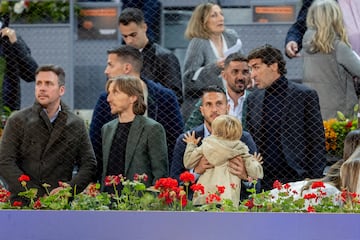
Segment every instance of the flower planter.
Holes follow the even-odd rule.
[[[358,225],[360,218],[360,214],[334,214],[272,213],[226,213],[204,212],[159,212],[151,211],[145,212],[131,211],[127,212],[117,211],[44,211],[22,210],[0,210],[0,236],[8,237],[12,239],[65,240],[83,240],[132,239],[136,240],[147,239],[162,239],[166,240],[187,239],[252,239],[275,240],[332,239],[360,240],[360,232]]]

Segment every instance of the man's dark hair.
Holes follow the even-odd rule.
[[[132,65],[134,71],[138,73],[140,73],[143,65],[143,58],[141,52],[137,49],[131,46],[127,45],[121,45],[120,47],[114,48],[107,51],[108,54],[115,54],[123,61],[128,63]]]
[[[283,57],[283,55],[280,50],[268,44],[265,45],[257,48],[251,51],[248,56],[248,60],[255,59],[261,59],[263,63],[264,63],[269,66],[273,64],[273,63],[277,63],[278,65],[278,71],[281,75],[285,75],[287,72],[286,66],[286,62]]]
[[[226,95],[226,94],[224,89],[216,85],[210,85],[208,86],[203,88],[202,91],[202,96],[204,96],[204,94],[212,92],[224,93],[222,94]]]
[[[248,62],[248,59],[242,54],[238,52],[236,52],[231,54],[225,59],[224,64],[225,69],[230,63],[230,62],[234,61],[239,62]]]
[[[136,8],[125,8],[121,13],[118,20],[118,24],[127,25],[131,23],[131,22],[135,22],[138,26],[139,25],[145,22],[143,13],[140,9]]]
[[[35,76],[37,76],[39,72],[51,72],[55,73],[58,77],[58,82],[59,86],[64,86],[65,84],[65,73],[63,68],[59,66],[51,64],[47,64],[49,65],[43,65],[38,67],[35,73]]]

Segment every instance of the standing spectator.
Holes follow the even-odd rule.
[[[174,93],[160,84],[146,79],[142,79],[142,85],[144,89],[145,101],[147,104],[147,110],[144,114],[160,123],[164,128],[166,132],[166,143],[167,141],[169,155],[172,153],[177,137],[182,133],[184,125],[180,111],[180,108]],[[108,51],[107,68],[106,66],[105,73],[108,79],[125,74],[140,78],[140,72],[142,68],[142,54],[135,48],[130,46],[124,45],[123,46]],[[108,94],[104,91],[100,96],[95,106],[90,127],[90,137],[98,163],[98,179],[102,172],[102,166],[101,129],[103,125],[117,117],[116,115],[112,115],[109,104],[106,99]],[[168,165],[172,165],[170,161]]]
[[[184,156],[184,163],[185,167],[190,169],[195,167],[199,163],[201,158],[204,157],[215,167],[207,169],[199,178],[197,182],[204,186],[204,191],[212,193],[216,192],[218,186],[224,186],[225,188],[222,198],[232,200],[233,206],[238,206],[240,198],[241,180],[239,177],[230,173],[228,164],[229,160],[239,156],[244,160],[246,172],[253,179],[263,178],[263,170],[261,164],[255,159],[253,155],[249,154],[248,146],[239,140],[242,135],[242,128],[241,123],[236,117],[228,115],[222,115],[215,118],[211,125],[212,133],[211,135],[203,140],[201,146],[197,146],[201,138],[195,138],[195,132],[185,134],[184,140],[187,144]],[[197,205],[201,205],[206,203],[205,199],[207,195],[195,195],[192,202]]]
[[[128,75],[123,75],[109,79],[106,85],[106,89],[108,94],[107,101],[109,102],[112,114],[117,114],[118,118],[111,121],[103,126],[102,132],[103,165],[102,184],[106,176],[122,174],[127,179],[133,179],[136,174],[147,174],[148,180],[144,183],[148,186],[153,185],[157,179],[168,176],[168,164],[166,140],[166,136],[163,126],[152,119],[142,116],[146,110],[142,82],[139,78]],[[106,191],[113,192],[113,188],[111,187]]]
[[[224,68],[221,73],[221,75],[226,84],[226,94],[227,100],[229,104],[229,115],[235,116],[241,121],[243,130],[246,130],[246,105],[245,101],[250,92],[247,89],[251,82],[250,75],[247,58],[240,53],[232,53],[225,59],[224,64]],[[185,130],[187,131],[203,123],[204,119],[200,111],[201,99],[196,103],[195,108],[186,122],[185,126]]]
[[[287,80],[285,76],[286,72],[286,63],[280,51],[270,45],[266,45],[255,49],[250,52],[248,58],[251,71],[251,76],[254,80],[255,84],[258,89],[253,91],[247,99],[247,129],[254,138],[255,142],[263,156],[265,160],[263,165],[264,171],[264,177],[262,181],[264,190],[268,190],[272,188],[272,183],[276,180],[283,182],[290,182],[304,179],[305,178],[317,178],[322,176],[323,170],[326,164],[325,153],[325,142],[324,129],[321,116],[318,98],[316,91],[301,84],[297,84]]]
[[[285,53],[289,58],[298,57],[301,55],[299,53],[302,48],[302,42],[303,36],[307,29],[306,24],[306,19],[308,10],[314,0],[303,0],[302,6],[300,10],[296,21],[290,28],[287,33],[285,41]],[[343,13],[343,17],[351,45],[353,50],[360,56],[360,1],[354,0],[337,0],[340,6]]]
[[[84,121],[73,113],[61,100],[61,96],[65,93],[65,74],[62,68],[54,65],[46,65],[38,67],[36,74],[35,96],[36,100],[32,106],[24,109],[13,114],[8,120],[2,138],[0,148],[0,174],[4,179],[8,185],[11,196],[11,201],[21,201],[26,202],[26,200],[18,196],[18,192],[25,191],[18,179],[23,174],[27,175],[31,178],[27,185],[28,188],[38,188],[37,197],[45,195],[46,191],[43,185],[45,183],[50,185],[49,190],[55,193],[62,188],[57,186],[59,181],[67,183],[73,187],[76,186],[77,192],[81,192],[90,182],[94,176],[96,171],[96,162]],[[73,170],[76,165],[79,168],[77,174],[73,176]]]
[[[122,10],[123,10],[127,8],[136,8],[141,9],[144,15],[144,20],[148,27],[147,31],[147,35],[148,37],[151,42],[160,43],[161,33],[161,3],[157,0],[122,0]]]
[[[179,103],[182,103],[182,92],[181,71],[179,62],[176,56],[172,52],[149,40],[149,39],[146,33],[148,28],[147,24],[144,21],[144,17],[142,11],[136,8],[126,8],[121,13],[119,17],[119,30],[126,45],[132,46],[141,51],[143,58],[143,67],[141,70],[141,75],[143,78],[152,80],[160,83],[166,87],[174,91],[178,99]]]
[[[333,0],[315,0],[308,11],[307,18],[307,25],[308,29],[303,37],[304,59],[304,77],[303,82],[316,90],[319,96],[320,106],[323,119],[335,118],[337,115],[337,111],[341,111],[347,116],[352,116],[354,105],[358,102],[353,79],[355,76],[360,78],[360,60],[352,50],[349,42],[343,22],[343,17],[339,6],[337,2]]]
[[[14,29],[8,27],[9,20],[8,15],[0,16],[0,88],[0,94],[2,94],[0,101],[3,101],[0,105],[0,111],[2,111],[4,106],[8,107],[11,111],[20,109],[21,103],[21,99],[20,78],[27,82],[31,82],[35,81],[35,72],[38,66],[35,60],[33,59],[29,48],[23,40],[16,33]]]
[[[182,110],[184,118],[187,119],[201,95],[201,89],[210,85],[224,86],[220,76],[222,68],[224,67],[225,51],[236,44],[241,45],[240,41],[237,34],[234,30],[226,29],[225,31],[223,13],[219,5],[212,3],[202,3],[196,7],[188,23],[185,33],[185,37],[190,40],[186,53],[184,64],[183,82],[184,94],[184,103],[182,106]]]

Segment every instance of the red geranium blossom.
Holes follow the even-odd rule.
[[[275,189],[275,188],[279,190],[283,189],[282,188],[282,183],[280,181],[276,180],[275,180],[273,184],[273,188]]]
[[[309,205],[307,209],[307,212],[311,213],[312,212],[316,212],[315,208]]]
[[[1,188],[1,185],[0,188],[0,202],[6,202],[8,201],[11,194],[10,192],[5,189]]]
[[[182,173],[182,175],[181,173],[179,178],[182,182],[187,183],[193,183],[195,182],[195,178],[193,174],[188,171],[185,172]]]
[[[210,194],[206,197],[206,203],[209,204],[215,202],[220,202],[221,200],[220,196],[214,193]]]
[[[21,207],[22,206],[22,202],[20,201],[14,201],[12,205],[12,206],[17,207]]]
[[[254,203],[253,199],[251,199],[247,200],[247,202],[245,204],[245,206],[249,208],[250,209],[251,209],[255,206]]]
[[[195,192],[198,191],[202,193],[200,194],[204,194],[205,193],[204,186],[200,184],[193,184],[190,188],[191,190]]]
[[[216,185],[217,189],[217,191],[220,193],[218,194],[223,194],[225,190],[225,186],[220,186]]]
[[[30,177],[28,175],[22,174],[18,179],[19,182],[25,181],[26,182],[30,181]]]
[[[286,183],[286,185],[285,183],[283,187],[286,189],[288,189],[292,186],[288,183]]]
[[[309,194],[305,194],[303,198],[306,199],[313,199],[317,198],[317,195],[314,193],[307,193]]]
[[[323,182],[321,181],[316,181],[318,182],[313,182],[311,186],[312,189],[324,187],[322,188],[325,188],[325,186]]]
[[[123,176],[117,175],[109,175],[111,176],[106,176],[105,179],[105,186],[112,186],[114,183],[114,185],[118,185],[121,181],[121,177]]]
[[[34,203],[33,208],[36,209],[40,209],[42,206],[40,199],[37,199]]]

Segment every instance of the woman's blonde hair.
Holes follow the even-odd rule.
[[[230,140],[238,140],[241,138],[242,134],[242,127],[241,123],[236,117],[228,115],[221,115],[217,117],[216,117],[212,123],[211,125],[212,131],[212,135],[216,136],[223,139]]]
[[[143,88],[140,79],[136,77],[128,75],[121,75],[109,79],[106,84],[106,92],[110,92],[109,91],[110,84],[114,83],[114,87],[129,96],[136,96],[137,98],[133,105],[133,111],[135,115],[143,115],[146,111],[146,106],[144,98]]]
[[[333,0],[315,0],[310,7],[307,14],[307,27],[316,31],[314,36],[311,42],[310,52],[317,52],[330,53],[334,48],[334,41],[338,36],[345,44],[350,45],[346,32],[343,20],[343,16],[340,8],[337,2]]]
[[[209,2],[207,3],[203,3],[198,5],[193,12],[186,29],[184,34],[186,38],[190,40],[193,38],[198,38],[209,39],[211,34],[206,24],[209,18],[212,7],[216,5],[218,5],[214,3]]]
[[[360,186],[358,186],[359,181],[360,161],[360,145],[353,154],[345,161],[341,167],[340,172],[342,187],[343,188],[347,190],[349,192],[356,192],[360,195],[360,191],[358,189]]]
[[[342,178],[344,177],[340,177],[340,170],[345,162],[352,156],[360,145],[360,129],[356,129],[351,131],[346,135],[344,142],[344,146],[343,159],[340,160],[333,164],[328,170],[326,174],[323,178],[310,180],[303,188],[303,190],[309,189],[313,182],[320,181],[331,184],[332,185],[339,189],[348,185],[349,185],[349,181]],[[350,170],[347,166],[345,166],[346,170],[344,170],[346,176],[350,174],[346,173]]]

